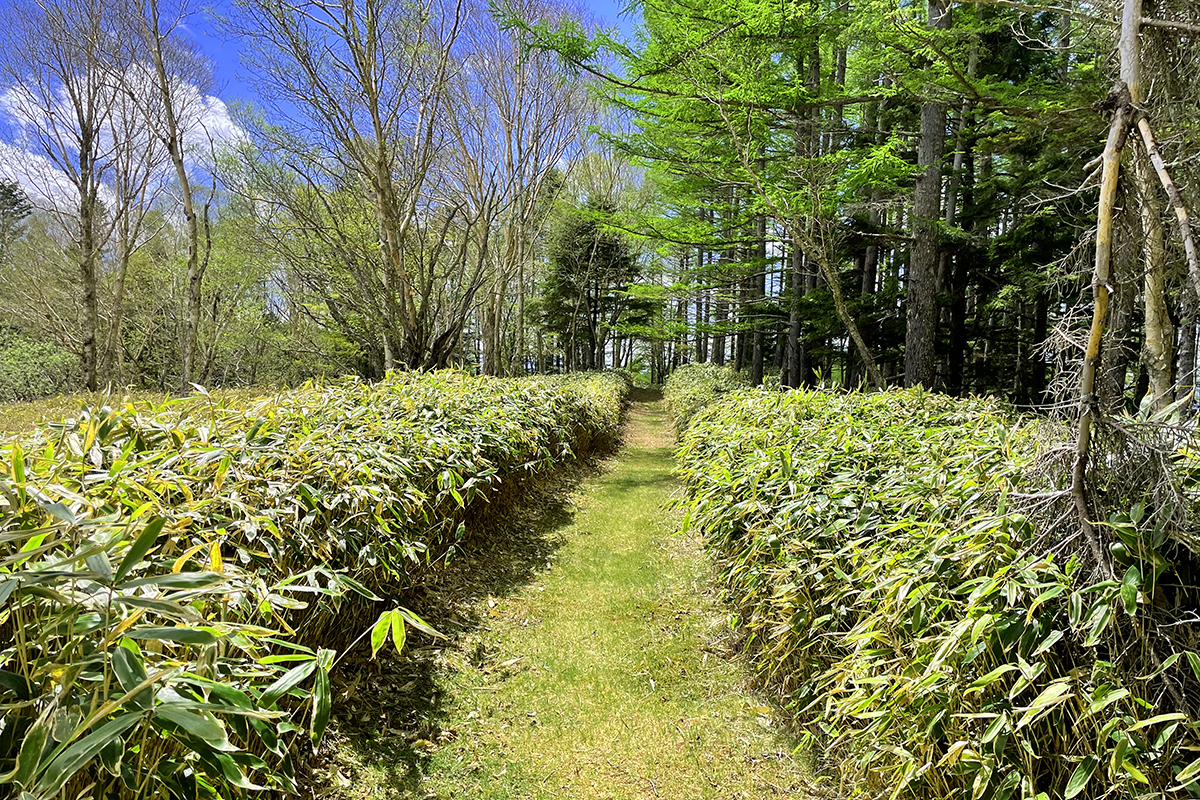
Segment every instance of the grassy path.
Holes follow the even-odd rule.
[[[363,795],[432,798],[763,798],[801,794],[803,777],[786,741],[773,732],[767,710],[742,688],[743,671],[731,657],[728,629],[708,590],[706,561],[694,542],[672,534],[677,522],[662,509],[673,489],[670,428],[657,397],[646,393],[632,407],[623,450],[574,497],[574,513],[558,524],[563,544],[553,555],[552,565],[509,594],[481,602],[485,623],[442,654],[442,743],[428,742],[428,753],[402,783],[384,778],[372,787],[362,785]]]

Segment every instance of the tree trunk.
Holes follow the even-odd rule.
[[[119,252],[114,282],[113,299],[105,342],[102,372],[106,381],[121,381],[123,370],[123,349],[121,341],[126,281],[133,245],[128,231],[124,229],[120,231],[118,244]]]
[[[923,385],[931,388],[935,381],[935,346],[938,318],[936,299],[936,277],[939,264],[938,224],[941,219],[942,164],[946,134],[946,104],[929,98],[921,105],[918,166],[922,170],[916,181],[913,208],[913,241],[907,280],[905,362],[905,386]],[[928,0],[928,22],[931,29],[943,31],[950,29],[950,8],[948,0]]]
[[[765,338],[764,324],[761,311],[761,307],[765,294],[766,262],[766,218],[764,214],[757,214],[755,220],[756,248],[755,259],[756,265],[755,272],[751,280],[751,295],[752,305],[750,312],[753,316],[753,328],[751,362],[751,386],[762,386],[764,376]]]
[[[1139,189],[1140,211],[1142,230],[1144,321],[1143,359],[1148,377],[1149,389],[1153,396],[1151,406],[1156,412],[1171,404],[1173,397],[1171,371],[1174,336],[1167,305],[1165,270],[1165,244],[1160,205],[1156,193],[1156,187],[1146,164],[1138,161],[1135,166],[1135,174]]]
[[[725,329],[728,319],[728,301],[722,296],[718,296],[715,303],[714,324],[716,330],[713,335],[712,352],[714,363],[720,366],[724,366],[726,362],[726,338]],[[717,291],[723,291],[719,287]]]
[[[1178,348],[1177,346],[1176,400],[1194,396],[1196,384],[1196,360],[1197,294],[1190,284],[1185,286],[1182,292]],[[1190,404],[1184,407],[1184,414],[1190,418],[1191,412]]]
[[[97,344],[99,324],[98,297],[98,277],[97,273],[98,249],[96,233],[96,209],[97,201],[95,189],[81,193],[80,212],[79,266],[83,299],[82,340],[81,354],[84,376],[84,384],[88,391],[98,391],[98,361]],[[81,173],[91,175],[91,159],[81,154]],[[86,186],[91,186],[91,178],[81,181]],[[88,166],[86,172],[82,166],[86,160]],[[82,147],[81,152],[88,151],[90,147]]]
[[[1080,416],[1070,488],[1084,538],[1100,572],[1106,579],[1113,579],[1113,570],[1093,526],[1086,484],[1086,479],[1093,420],[1098,411],[1095,393],[1095,380],[1101,357],[1100,349],[1108,311],[1111,271],[1113,219],[1121,157],[1131,104],[1131,90],[1140,93],[1140,56],[1138,40],[1141,12],[1141,0],[1125,0],[1120,38],[1121,78],[1113,93],[1115,107],[1102,159],[1102,172],[1097,217],[1095,266],[1092,280],[1094,308],[1080,384]]]
[[[1116,269],[1110,269],[1109,318],[1102,346],[1104,358],[1099,367],[1099,386],[1096,393],[1099,406],[1104,413],[1116,413],[1126,404],[1125,389],[1127,383],[1130,363],[1136,353],[1136,346],[1131,344],[1131,337],[1134,321],[1136,300],[1140,286],[1136,277],[1127,274],[1133,271],[1132,266],[1119,264]]]
[[[785,385],[792,388],[799,388],[805,379],[801,338],[800,300],[804,290],[803,257],[799,247],[794,242],[790,251],[790,305],[787,341],[787,352],[788,358],[786,372],[787,381]]]
[[[149,19],[143,15],[143,21],[146,26],[145,37],[150,49],[157,80],[156,90],[162,103],[162,137],[175,172],[187,231],[187,291],[185,320],[181,344],[181,388],[186,391],[193,381],[194,364],[200,327],[202,284],[209,260],[211,241],[209,234],[209,203],[203,205],[203,220],[196,207],[190,176],[187,169],[184,138],[186,134],[180,123],[176,81],[165,64],[164,34],[162,30],[158,0],[148,0]],[[202,224],[204,236],[203,253],[201,243],[201,228]]]

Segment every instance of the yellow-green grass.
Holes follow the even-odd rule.
[[[634,403],[624,451],[575,497],[575,515],[550,534],[564,539],[551,567],[508,596],[488,597],[482,610],[486,624],[443,653],[441,736],[416,740],[348,745],[335,757],[347,781],[335,794],[352,797],[527,798],[768,798],[791,792],[806,795],[805,773],[791,755],[795,743],[775,730],[768,710],[748,688],[725,617],[711,590],[709,566],[695,541],[674,535],[678,520],[662,509],[674,489],[670,429],[659,403]]]
[[[116,405],[130,404],[148,408],[160,405],[171,398],[183,396],[179,393],[166,393],[118,388],[105,392],[64,394],[31,401],[0,403],[0,439],[18,438],[33,433],[41,424],[58,422],[75,417],[81,409],[103,404]],[[280,390],[269,387],[212,390],[212,398],[225,400],[250,399],[274,394]]]

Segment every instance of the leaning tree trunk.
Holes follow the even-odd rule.
[[[1142,0],[1125,0],[1119,44],[1120,78],[1111,95],[1115,105],[1102,159],[1100,194],[1097,210],[1096,245],[1093,278],[1093,314],[1080,381],[1080,414],[1070,490],[1078,514],[1083,536],[1099,571],[1107,579],[1113,579],[1113,570],[1092,522],[1092,514],[1086,490],[1086,479],[1094,417],[1099,413],[1095,387],[1101,356],[1101,344],[1108,313],[1111,277],[1113,221],[1121,158],[1133,99],[1141,97],[1139,35]]]

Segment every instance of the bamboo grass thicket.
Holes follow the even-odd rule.
[[[1200,657],[1184,635],[1170,640],[1149,636],[1177,606],[1196,607],[1195,558],[1140,504],[1112,516],[1102,525],[1119,569],[1117,580],[1104,580],[1088,565],[1086,544],[1047,534],[1047,516],[1031,511],[1029,496],[1059,497],[1058,516],[1070,520],[1064,486],[1044,486],[1039,421],[1020,417],[999,400],[959,400],[914,389],[870,394],[751,390],[733,392],[694,415],[678,446],[686,525],[703,536],[758,673],[799,725],[820,773],[856,796],[934,798],[1101,798],[1200,794],[1195,709],[1177,706],[1175,696],[1195,697],[1200,683]],[[1196,472],[1196,458],[1183,450],[1180,470]]]
[[[409,628],[433,630],[403,604],[407,592],[472,542],[468,523],[489,504],[503,501],[525,480],[615,438],[628,382],[614,375],[593,375],[501,380],[442,372],[394,375],[376,385],[355,381],[305,388],[258,400],[219,401],[203,395],[157,407],[87,408],[73,420],[44,428],[32,440],[0,447],[0,786],[25,800],[89,791],[103,797],[234,797],[264,789],[297,791],[297,762],[321,737],[331,716],[330,670],[350,646],[380,648],[378,619],[399,648]]]
[[[672,372],[664,388],[664,401],[677,435],[683,432],[695,414],[718,399],[724,394],[739,389],[748,388],[750,384],[746,377],[729,367],[706,363],[694,363],[679,367]]]

